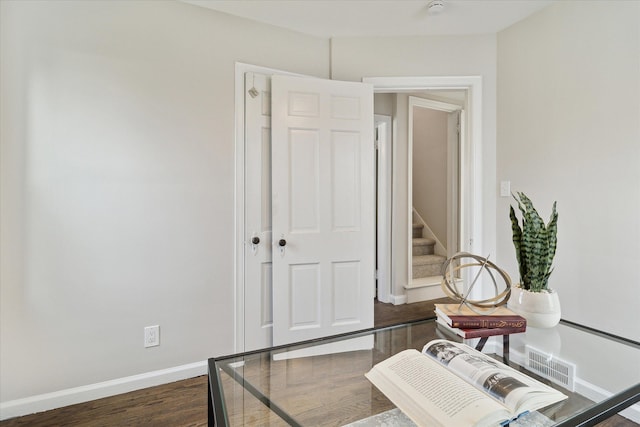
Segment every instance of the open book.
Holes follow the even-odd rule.
[[[467,427],[472,426],[495,426],[506,423],[522,414],[539,409],[567,398],[567,396],[464,344],[443,340],[434,340],[425,345],[422,352],[412,349],[403,351],[377,364],[365,376],[400,409],[419,426]]]

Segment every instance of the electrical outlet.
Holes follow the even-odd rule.
[[[144,328],[144,347],[148,347],[159,346],[160,342],[159,331],[159,324],[154,326],[149,326]]]

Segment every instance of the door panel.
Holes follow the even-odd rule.
[[[298,264],[289,266],[290,275],[289,282],[291,294],[290,308],[291,314],[290,329],[296,330],[320,327],[321,322],[319,305],[321,288],[320,285],[320,267],[318,263],[311,264]],[[282,284],[282,280],[278,279],[278,285]]]
[[[360,217],[359,213],[360,203],[360,162],[359,153],[361,149],[358,133],[333,132],[331,142],[332,146],[331,159],[333,165],[331,178],[332,192],[332,227],[334,231],[358,231],[360,227]]]
[[[288,152],[284,153],[288,162],[283,166],[289,170],[288,182],[286,184],[290,190],[290,212],[291,220],[290,233],[319,232],[319,185],[320,181],[319,172],[319,135],[317,130],[297,129],[291,129],[288,134]]]
[[[371,86],[366,84],[284,76],[272,76],[272,186],[273,238],[275,250],[273,256],[273,344],[277,345],[372,327],[373,319],[375,236],[373,113],[373,94]],[[277,245],[281,239],[287,242],[284,247]]]
[[[345,325],[357,323],[361,317],[359,311],[360,304],[354,303],[360,300],[360,290],[363,285],[361,282],[360,274],[361,262],[337,262],[332,264],[333,270],[333,295],[334,311],[332,321],[332,325]]]

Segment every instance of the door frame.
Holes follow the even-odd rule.
[[[465,111],[463,106],[435,100],[413,96],[409,96],[408,119],[408,162],[407,166],[408,180],[407,204],[408,222],[407,235],[412,236],[413,208],[413,134],[414,107],[422,108],[450,113]],[[456,213],[458,208],[457,198],[459,191],[458,183],[460,171],[458,166],[459,162],[459,145],[465,144],[461,134],[461,138],[455,138],[455,145],[451,143],[451,138],[447,135],[447,173],[446,196],[447,200],[446,207],[446,218],[460,218]],[[449,257],[456,252],[451,249],[460,246],[458,229],[460,228],[457,220],[447,222],[446,256]],[[411,282],[413,269],[412,256],[408,256],[408,273]],[[412,240],[408,238],[408,254],[412,253]],[[460,125],[460,133],[465,129]],[[437,245],[442,245],[439,241]]]
[[[466,113],[464,118],[466,126],[464,127],[465,133],[462,137],[462,145],[460,151],[460,214],[461,214],[459,235],[460,241],[460,250],[474,253],[483,248],[482,217],[483,208],[482,193],[483,182],[482,171],[482,76],[417,76],[415,77],[364,77],[362,81],[374,85],[374,93],[413,93],[428,90],[465,90],[467,94],[464,109]],[[392,288],[397,291],[410,283],[411,278],[407,276],[406,283],[393,283]],[[400,304],[406,302],[406,295],[391,296],[395,304]],[[469,297],[479,297],[481,290],[476,288]]]

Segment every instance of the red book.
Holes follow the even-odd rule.
[[[469,329],[490,328],[526,328],[526,319],[510,310],[505,306],[501,306],[493,311],[487,311],[487,314],[477,314],[465,305],[459,308],[459,304],[435,304],[435,311],[438,317],[449,326],[453,328]]]
[[[526,325],[521,327],[511,328],[478,328],[468,329],[454,328],[449,326],[445,322],[438,318],[436,320],[439,327],[443,327],[447,331],[461,337],[466,339],[502,335],[508,335],[518,333],[526,332]]]

